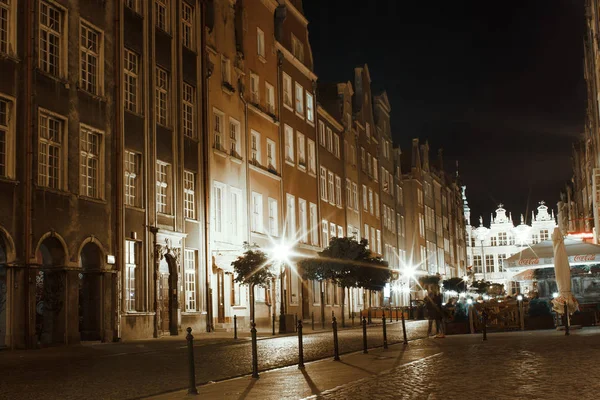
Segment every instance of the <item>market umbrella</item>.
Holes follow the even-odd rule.
[[[553,300],[553,309],[560,314],[564,314],[565,308],[564,306],[566,301],[568,309],[568,313],[572,314],[579,309],[577,300],[573,295],[571,291],[571,275],[570,266],[566,250],[563,235],[558,227],[554,229],[552,237],[554,256],[554,265],[556,280],[559,292],[559,296]]]

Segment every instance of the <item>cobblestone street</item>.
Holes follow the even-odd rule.
[[[113,344],[89,344],[78,346],[57,347],[39,350],[7,351],[0,353],[0,375],[11,379],[0,379],[0,399],[27,399],[34,398],[57,399],[127,399],[153,395],[185,388],[188,381],[186,343],[183,335],[177,337]],[[195,339],[196,380],[198,384],[221,380],[251,373],[251,344],[246,336],[237,341],[212,334],[200,334]],[[263,339],[258,341],[259,369],[264,370],[295,364],[297,360],[297,339],[295,335],[272,338],[263,331]],[[304,338],[305,361],[315,360],[334,355],[331,330],[319,333],[307,334]],[[357,328],[339,331],[340,351],[346,353],[362,349],[362,331]],[[411,321],[406,324],[409,339],[423,337],[426,332],[426,321]],[[381,346],[383,342],[381,325],[373,325],[368,328],[369,347]],[[401,323],[388,324],[388,343],[396,343],[402,341]]]

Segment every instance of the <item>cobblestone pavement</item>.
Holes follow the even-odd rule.
[[[410,347],[436,348],[439,353],[377,375],[370,376],[320,393],[311,398],[328,399],[412,399],[417,400],[458,399],[463,400],[478,399],[513,399],[517,398],[556,400],[575,399],[583,400],[600,398],[600,382],[596,373],[600,352],[600,330],[588,328],[580,331],[574,331],[570,337],[565,337],[563,332],[544,331],[491,334],[486,342],[481,341],[481,336],[470,335],[452,336],[442,340],[426,339],[412,342]]]
[[[113,344],[102,344],[60,347],[38,350],[16,351],[4,351],[0,353],[0,399],[28,399],[33,398],[56,399],[121,399],[136,398],[180,389],[187,387],[187,356],[185,339],[181,336],[176,339],[141,341]],[[251,344],[246,338],[236,342],[229,339],[211,339],[211,335],[200,335],[195,343],[196,379],[198,384],[249,374],[251,370]],[[297,336],[267,338],[258,342],[259,370],[265,370],[295,364],[297,360]],[[305,361],[333,356],[332,332],[328,331],[304,336]],[[362,349],[362,332],[359,328],[339,331],[340,351],[345,353]],[[425,336],[427,323],[423,321],[412,321],[407,324],[409,340]],[[381,325],[368,327],[368,339],[369,347],[381,346],[383,342]],[[393,343],[402,341],[401,323],[388,325],[388,342]]]

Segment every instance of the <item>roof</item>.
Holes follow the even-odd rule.
[[[513,255],[505,260],[505,267],[514,272],[519,272],[528,269],[554,267],[554,253],[552,240],[546,240],[527,248],[520,252]],[[595,264],[600,263],[600,246],[585,242],[579,239],[565,239],[564,241],[570,265]]]

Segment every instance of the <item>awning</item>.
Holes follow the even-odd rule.
[[[551,240],[546,240],[527,248],[520,252],[515,254],[504,261],[504,265],[509,271],[517,273],[529,269],[545,268],[554,267],[554,261],[553,244]],[[565,239],[564,241],[570,266],[577,265],[600,264],[600,246],[595,244],[587,243],[579,239]]]

